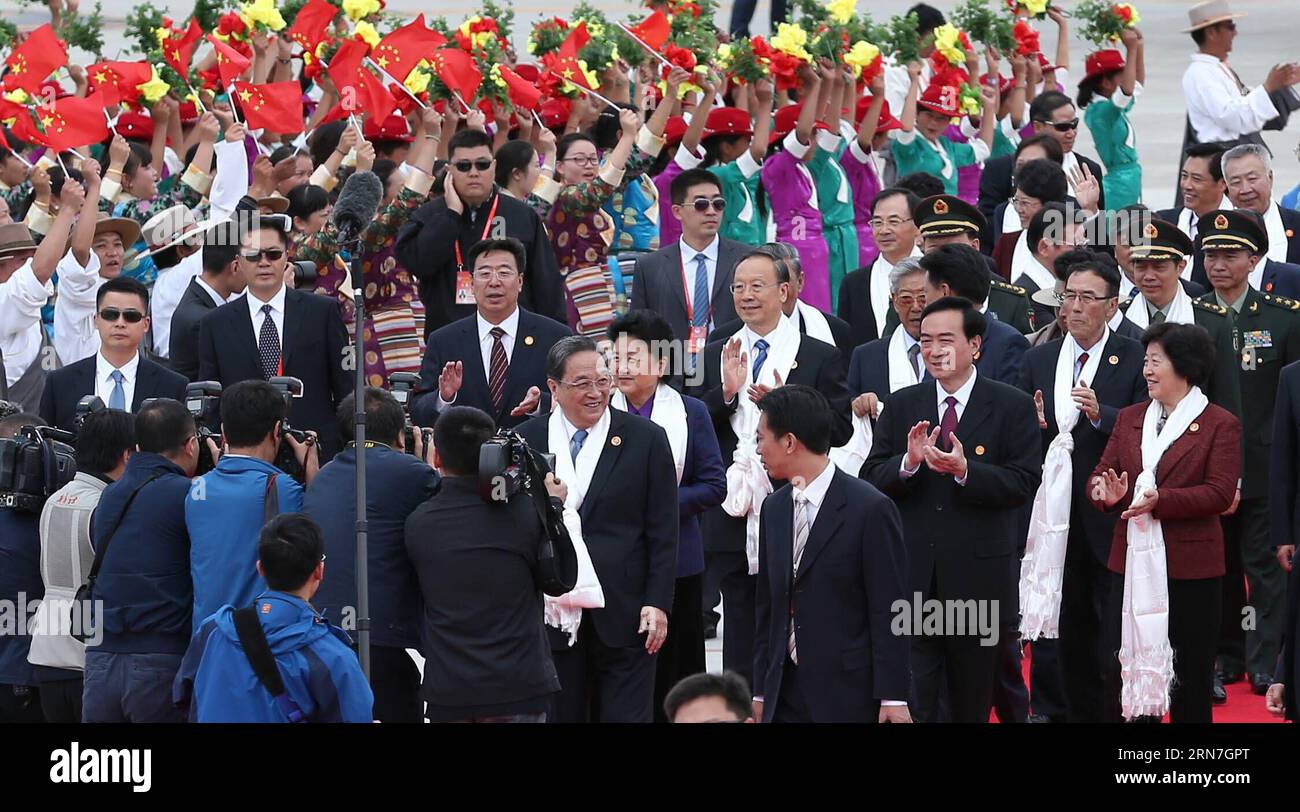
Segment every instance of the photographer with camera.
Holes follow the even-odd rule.
[[[82,721],[87,722],[179,722],[185,719],[171,703],[170,687],[190,639],[193,592],[188,569],[190,542],[185,520],[185,502],[197,463],[199,442],[193,417],[181,402],[161,397],[142,406],[135,418],[136,452],[131,455],[121,478],[104,489],[91,522],[91,541],[96,554],[88,598],[99,606],[86,652]],[[89,644],[102,634],[99,645]]]
[[[416,455],[407,454],[403,435],[405,416],[394,395],[373,386],[365,389],[365,462],[368,534],[367,547],[370,628],[371,684],[374,694],[374,719],[384,723],[422,721],[419,671],[405,649],[422,650],[419,627],[422,610],[418,581],[403,544],[407,517],[438,490],[438,476],[426,462],[419,432],[415,433]],[[357,446],[349,440],[342,451],[323,467],[307,489],[302,511],[322,528],[331,573],[312,601],[322,615],[353,633],[358,606],[356,568],[356,504]],[[349,394],[338,407],[338,430],[345,439],[353,436],[356,409],[354,394]]]
[[[2,505],[0,509],[0,563],[0,599],[15,607],[40,600],[43,592],[39,563],[40,555],[39,519],[37,513],[15,506]],[[43,721],[35,671],[28,661],[31,639],[24,624],[20,621],[12,632],[0,635],[0,723]],[[44,425],[38,416],[23,412],[17,412],[0,419],[0,439],[15,438],[24,427]]]
[[[190,536],[190,571],[194,585],[193,628],[224,605],[247,606],[267,587],[256,571],[258,537],[262,526],[278,513],[301,512],[304,488],[274,464],[283,442],[289,446],[309,485],[319,469],[317,445],[312,434],[304,444],[285,432],[286,402],[281,393],[267,381],[249,380],[224,389],[220,402],[221,426],[226,448],[213,470],[197,478],[185,504],[185,517]]]
[[[150,328],[148,289],[136,279],[120,276],[100,283],[95,295],[96,305],[95,326],[100,338],[98,352],[47,375],[40,403],[40,414],[51,425],[68,430],[74,429],[77,403],[86,395],[96,395],[110,408],[134,413],[146,399],[157,397],[184,400],[187,381],[184,377],[142,356],[140,348]]]
[[[240,240],[237,221],[227,221],[212,225],[205,233],[201,257],[202,272],[188,283],[172,316],[170,332],[168,360],[172,369],[192,381],[197,380],[199,369],[199,323],[203,317],[244,292],[246,281],[239,267]]]
[[[83,415],[76,447],[76,473],[73,480],[51,495],[40,513],[40,572],[44,587],[44,599],[36,615],[28,661],[33,665],[40,690],[40,703],[46,722],[79,723],[82,718],[83,677],[86,645],[61,624],[71,616],[72,600],[92,568],[95,552],[91,544],[91,519],[107,486],[121,478],[136,447],[134,417],[118,409],[103,409]]]
[[[423,690],[427,717],[433,722],[545,722],[551,696],[561,689],[543,625],[543,593],[557,596],[570,590],[578,577],[575,547],[565,532],[551,532],[538,514],[543,502],[550,517],[562,511],[567,488],[548,472],[541,483],[535,464],[523,489],[506,499],[485,499],[480,489],[480,459],[485,443],[493,439],[495,427],[488,414],[470,407],[451,407],[440,416],[434,428],[434,465],[442,476],[439,492],[412,512],[405,525],[405,548],[417,575],[424,608],[426,654]],[[529,451],[520,443],[514,450],[521,457]]]

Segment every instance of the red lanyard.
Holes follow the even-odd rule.
[[[686,270],[685,261],[685,257],[682,259],[681,268],[687,315],[687,321],[688,327],[693,325],[693,288],[689,282]],[[708,313],[708,321],[711,321],[713,306],[712,298],[710,298]]]
[[[480,238],[481,241],[487,238],[491,228],[496,213],[500,198],[499,194],[494,197],[492,206],[486,218],[484,229]],[[463,260],[459,236],[454,242],[456,262],[458,271],[463,270]]]

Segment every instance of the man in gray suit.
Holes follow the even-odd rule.
[[[711,330],[738,318],[730,289],[736,264],[749,249],[747,245],[719,236],[725,204],[718,181],[712,173],[702,169],[688,169],[677,176],[670,185],[673,215],[682,223],[682,237],[677,241],[639,258],[635,265],[631,309],[651,309],[669,321],[677,341],[689,342],[686,353],[702,351]]]

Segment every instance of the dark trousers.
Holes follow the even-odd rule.
[[[109,723],[184,722],[187,716],[172,704],[172,684],[182,659],[181,654],[134,654],[105,652],[91,649],[86,652],[83,697],[83,721],[89,723]]]
[[[1235,514],[1220,518],[1224,533],[1226,573],[1223,580],[1223,596],[1218,654],[1220,669],[1230,673],[1273,674],[1283,634],[1286,574],[1278,564],[1271,542],[1267,498],[1242,499]]]
[[[702,600],[703,574],[676,578],[673,604],[669,619],[668,633],[664,643],[657,655],[653,706],[655,722],[667,722],[662,703],[673,686],[685,677],[706,671],[703,627]]]
[[[737,552],[711,553],[706,554],[706,579],[717,584],[722,594],[724,619],[723,640],[723,662],[725,670],[734,672],[744,677],[748,684],[753,684],[753,657],[754,649],[756,576],[748,574],[748,561],[744,551]]]
[[[1023,656],[1018,633],[1015,629],[1003,629],[998,643],[997,672],[993,687],[992,704],[995,715],[1000,723],[1027,723],[1029,712],[1029,692],[1025,685],[1022,666]]]
[[[993,686],[1002,644],[981,646],[977,635],[952,636],[917,636],[912,638],[911,655],[913,686],[911,714],[916,722],[931,722],[946,721],[987,723],[992,702]]]
[[[646,653],[643,641],[628,647],[611,647],[604,644],[595,630],[588,610],[584,611],[577,639],[573,646],[553,652],[554,663],[561,685],[561,692],[552,696],[553,711],[547,714],[549,720],[562,723],[599,722],[651,722],[653,718],[655,657]]]
[[[1095,557],[1083,537],[1069,539],[1063,581],[1058,646],[1063,676],[1068,722],[1102,722],[1105,649],[1103,636],[1111,574]]]
[[[423,722],[423,707],[419,695],[420,673],[414,662],[403,648],[371,645],[371,685],[374,697],[373,711],[375,720],[384,723],[410,723],[419,724]]]
[[[733,7],[729,28],[732,35],[749,36],[750,31],[749,26],[757,6],[757,0],[738,0]],[[788,22],[787,0],[772,0],[770,19],[772,33],[776,32],[778,22]]]
[[[772,723],[805,723],[814,721],[806,701],[799,679],[799,668],[787,655],[785,659],[779,696],[764,698],[776,703],[773,712]]]
[[[83,678],[76,678],[42,683],[39,687],[41,709],[46,722],[66,724],[82,722]]]
[[[1170,700],[1170,718],[1173,723],[1212,723],[1212,671],[1219,630],[1222,594],[1222,578],[1216,578],[1168,581],[1169,605],[1168,633],[1173,652],[1174,679]],[[1112,652],[1106,662],[1105,715],[1108,722],[1122,720],[1120,697],[1122,683],[1118,654],[1121,642],[1123,589],[1123,576],[1112,573],[1107,624],[1108,649]]]
[[[40,723],[44,721],[39,695],[39,689],[34,686],[20,686],[0,683],[0,723]]]

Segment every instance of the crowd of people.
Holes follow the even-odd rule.
[[[21,620],[0,628],[0,720],[66,722],[653,722],[988,722],[1207,721],[1241,679],[1271,712],[1295,719],[1300,585],[1294,563],[1300,458],[1300,211],[1283,205],[1261,129],[1282,129],[1300,102],[1300,63],[1282,63],[1251,88],[1228,65],[1241,15],[1222,0],[1192,6],[1178,205],[1166,210],[1145,199],[1132,111],[1146,82],[1143,38],[1132,6],[1114,6],[1115,31],[1070,84],[1070,18],[1053,3],[1025,0],[991,8],[1018,31],[1012,53],[972,39],[930,4],[910,9],[907,48],[816,39],[862,20],[839,0],[807,31],[774,2],[772,42],[747,35],[753,2],[714,25],[711,4],[653,2],[628,36],[645,52],[590,72],[580,50],[616,25],[586,20],[532,66],[507,47],[477,96],[454,65],[497,47],[498,24],[478,15],[445,37],[419,19],[380,38],[368,15],[309,0],[287,28],[254,3],[216,30],[159,28],[158,43],[188,47],[168,91],[147,102],[125,62],[56,66],[27,84],[38,28],[5,61],[0,186],[0,441],[74,445],[75,469],[33,505],[0,490],[0,598]],[[517,494],[482,473],[492,448],[525,449],[515,466],[542,465]],[[66,98],[104,109],[85,144],[59,140]],[[275,85],[297,87],[289,124],[259,118]],[[367,175],[382,190],[357,235],[346,220]],[[713,65],[666,41],[684,30],[706,33]],[[356,483],[364,462],[368,548],[358,562]],[[1045,19],[1059,31],[1050,59],[1021,36]],[[204,34],[193,68],[222,78],[211,88],[180,85]],[[706,674],[705,641],[721,636],[724,674]],[[1075,152],[1080,124],[1090,130],[1099,161]]]

